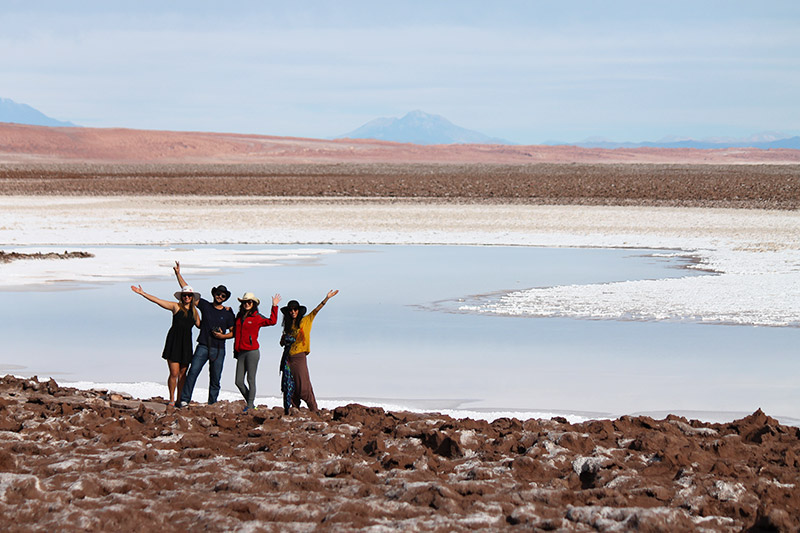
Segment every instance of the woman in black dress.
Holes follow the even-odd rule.
[[[195,305],[200,300],[200,294],[196,292],[189,286],[185,286],[174,295],[178,302],[163,300],[147,293],[140,286],[131,286],[132,291],[155,303],[165,309],[172,311],[173,315],[172,324],[168,332],[162,356],[167,361],[169,369],[169,375],[167,383],[169,391],[169,405],[175,406],[175,390],[182,390],[188,368],[192,358],[193,346],[191,333],[192,327],[200,327],[200,317]]]

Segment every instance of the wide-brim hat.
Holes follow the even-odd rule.
[[[201,295],[199,292],[194,291],[192,287],[187,285],[181,288],[181,290],[174,293],[174,297],[179,301],[181,301],[181,295],[187,293],[193,294],[193,298],[195,305],[199,302]]]
[[[214,298],[217,294],[224,294],[226,298],[222,301],[224,301],[228,300],[231,296],[231,292],[224,285],[220,285],[216,287],[211,288],[211,293]]]
[[[237,299],[241,302],[250,301],[251,301],[255,302],[256,306],[260,304],[260,300],[251,292],[246,292],[242,297]]]
[[[305,315],[307,310],[306,306],[301,306],[298,301],[294,300],[290,300],[281,310],[283,314],[288,316],[291,310],[296,309],[299,311],[299,315]]]

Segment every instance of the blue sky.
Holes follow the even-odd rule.
[[[348,132],[377,117],[398,117],[414,109],[441,115],[461,126],[520,143],[531,144],[552,140],[579,141],[596,136],[617,141],[657,140],[666,137],[743,137],[770,131],[800,135],[800,1],[787,1],[509,1],[374,1],[223,2],[193,1],[81,2],[4,0],[0,7],[0,96],[31,105],[52,117],[86,126],[231,132],[325,138]]]

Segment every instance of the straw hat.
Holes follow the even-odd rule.
[[[199,292],[194,291],[192,287],[187,285],[181,288],[181,290],[174,293],[174,297],[179,301],[181,301],[181,295],[187,293],[193,294],[193,298],[195,305],[199,302],[201,295]]]
[[[251,301],[255,302],[256,306],[260,304],[260,300],[251,292],[245,292],[242,298],[238,298],[239,302]]]

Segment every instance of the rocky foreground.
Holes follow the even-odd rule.
[[[5,531],[136,531],[172,529],[178,531],[302,531],[318,530],[375,531],[456,531],[498,529],[529,531],[797,531],[800,527],[800,429],[781,425],[761,412],[727,424],[708,424],[672,416],[662,420],[634,416],[569,425],[564,419],[472,421],[349,405],[315,415],[303,410],[284,417],[281,409],[260,409],[244,415],[238,402],[174,410],[159,399],[141,401],[106,391],[84,391],[8,375],[0,380],[0,511]]]

